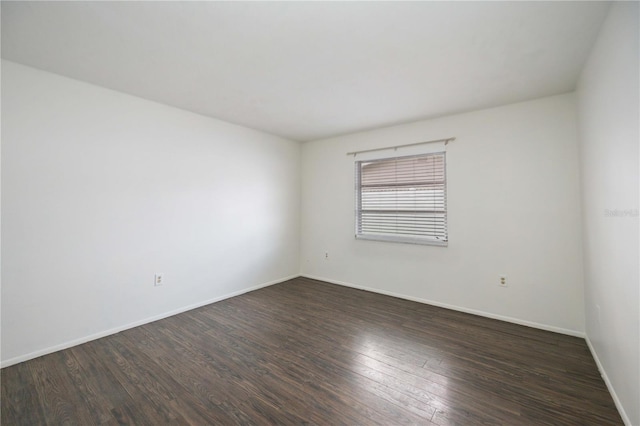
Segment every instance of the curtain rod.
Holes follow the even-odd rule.
[[[371,152],[391,149],[395,150],[399,148],[414,146],[432,143],[440,142],[444,142],[446,146],[450,142],[454,141],[456,138],[452,136],[451,138],[447,138],[427,141],[400,145],[381,148],[377,148],[357,151],[349,152],[345,155],[351,155],[355,156],[360,153]]]

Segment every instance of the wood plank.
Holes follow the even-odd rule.
[[[73,381],[66,371],[66,351],[60,351],[49,356],[36,358],[28,363],[34,379],[34,386],[47,424],[83,425],[95,423],[91,410],[84,402]]]
[[[25,424],[43,424],[45,417],[42,404],[40,403],[35,381],[31,372],[30,363],[21,363],[9,368],[5,368],[0,371],[0,377],[2,393],[1,396],[1,419],[0,424],[12,424],[16,419],[20,419]]]

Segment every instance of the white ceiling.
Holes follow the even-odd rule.
[[[303,141],[448,114],[494,106],[572,91],[609,6],[604,2],[138,2],[1,2],[2,58],[285,137]]]

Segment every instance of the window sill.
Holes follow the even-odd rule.
[[[429,240],[427,239],[419,238],[379,235],[363,234],[359,234],[354,237],[359,240],[379,241],[388,242],[409,244],[437,246],[444,247],[448,247],[448,241]]]

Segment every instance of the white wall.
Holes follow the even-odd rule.
[[[2,61],[2,360],[4,366],[21,360],[211,300],[298,274],[300,184],[298,143],[12,63]],[[163,287],[152,286],[156,271],[166,274]]]
[[[574,96],[569,94],[517,104],[307,143],[302,147],[302,236],[301,268],[304,275],[421,300],[580,336],[584,330],[576,105]],[[453,136],[458,139],[447,146],[449,244],[447,248],[354,240],[354,159],[344,154],[350,151],[410,143]],[[499,274],[507,274],[509,288],[499,288]],[[324,258],[324,251],[329,251],[329,260]]]
[[[640,362],[639,225],[639,103],[640,53],[639,10],[637,2],[614,4],[581,76],[578,91],[581,144],[580,149],[583,207],[586,333],[589,343],[628,425],[640,425]]]

